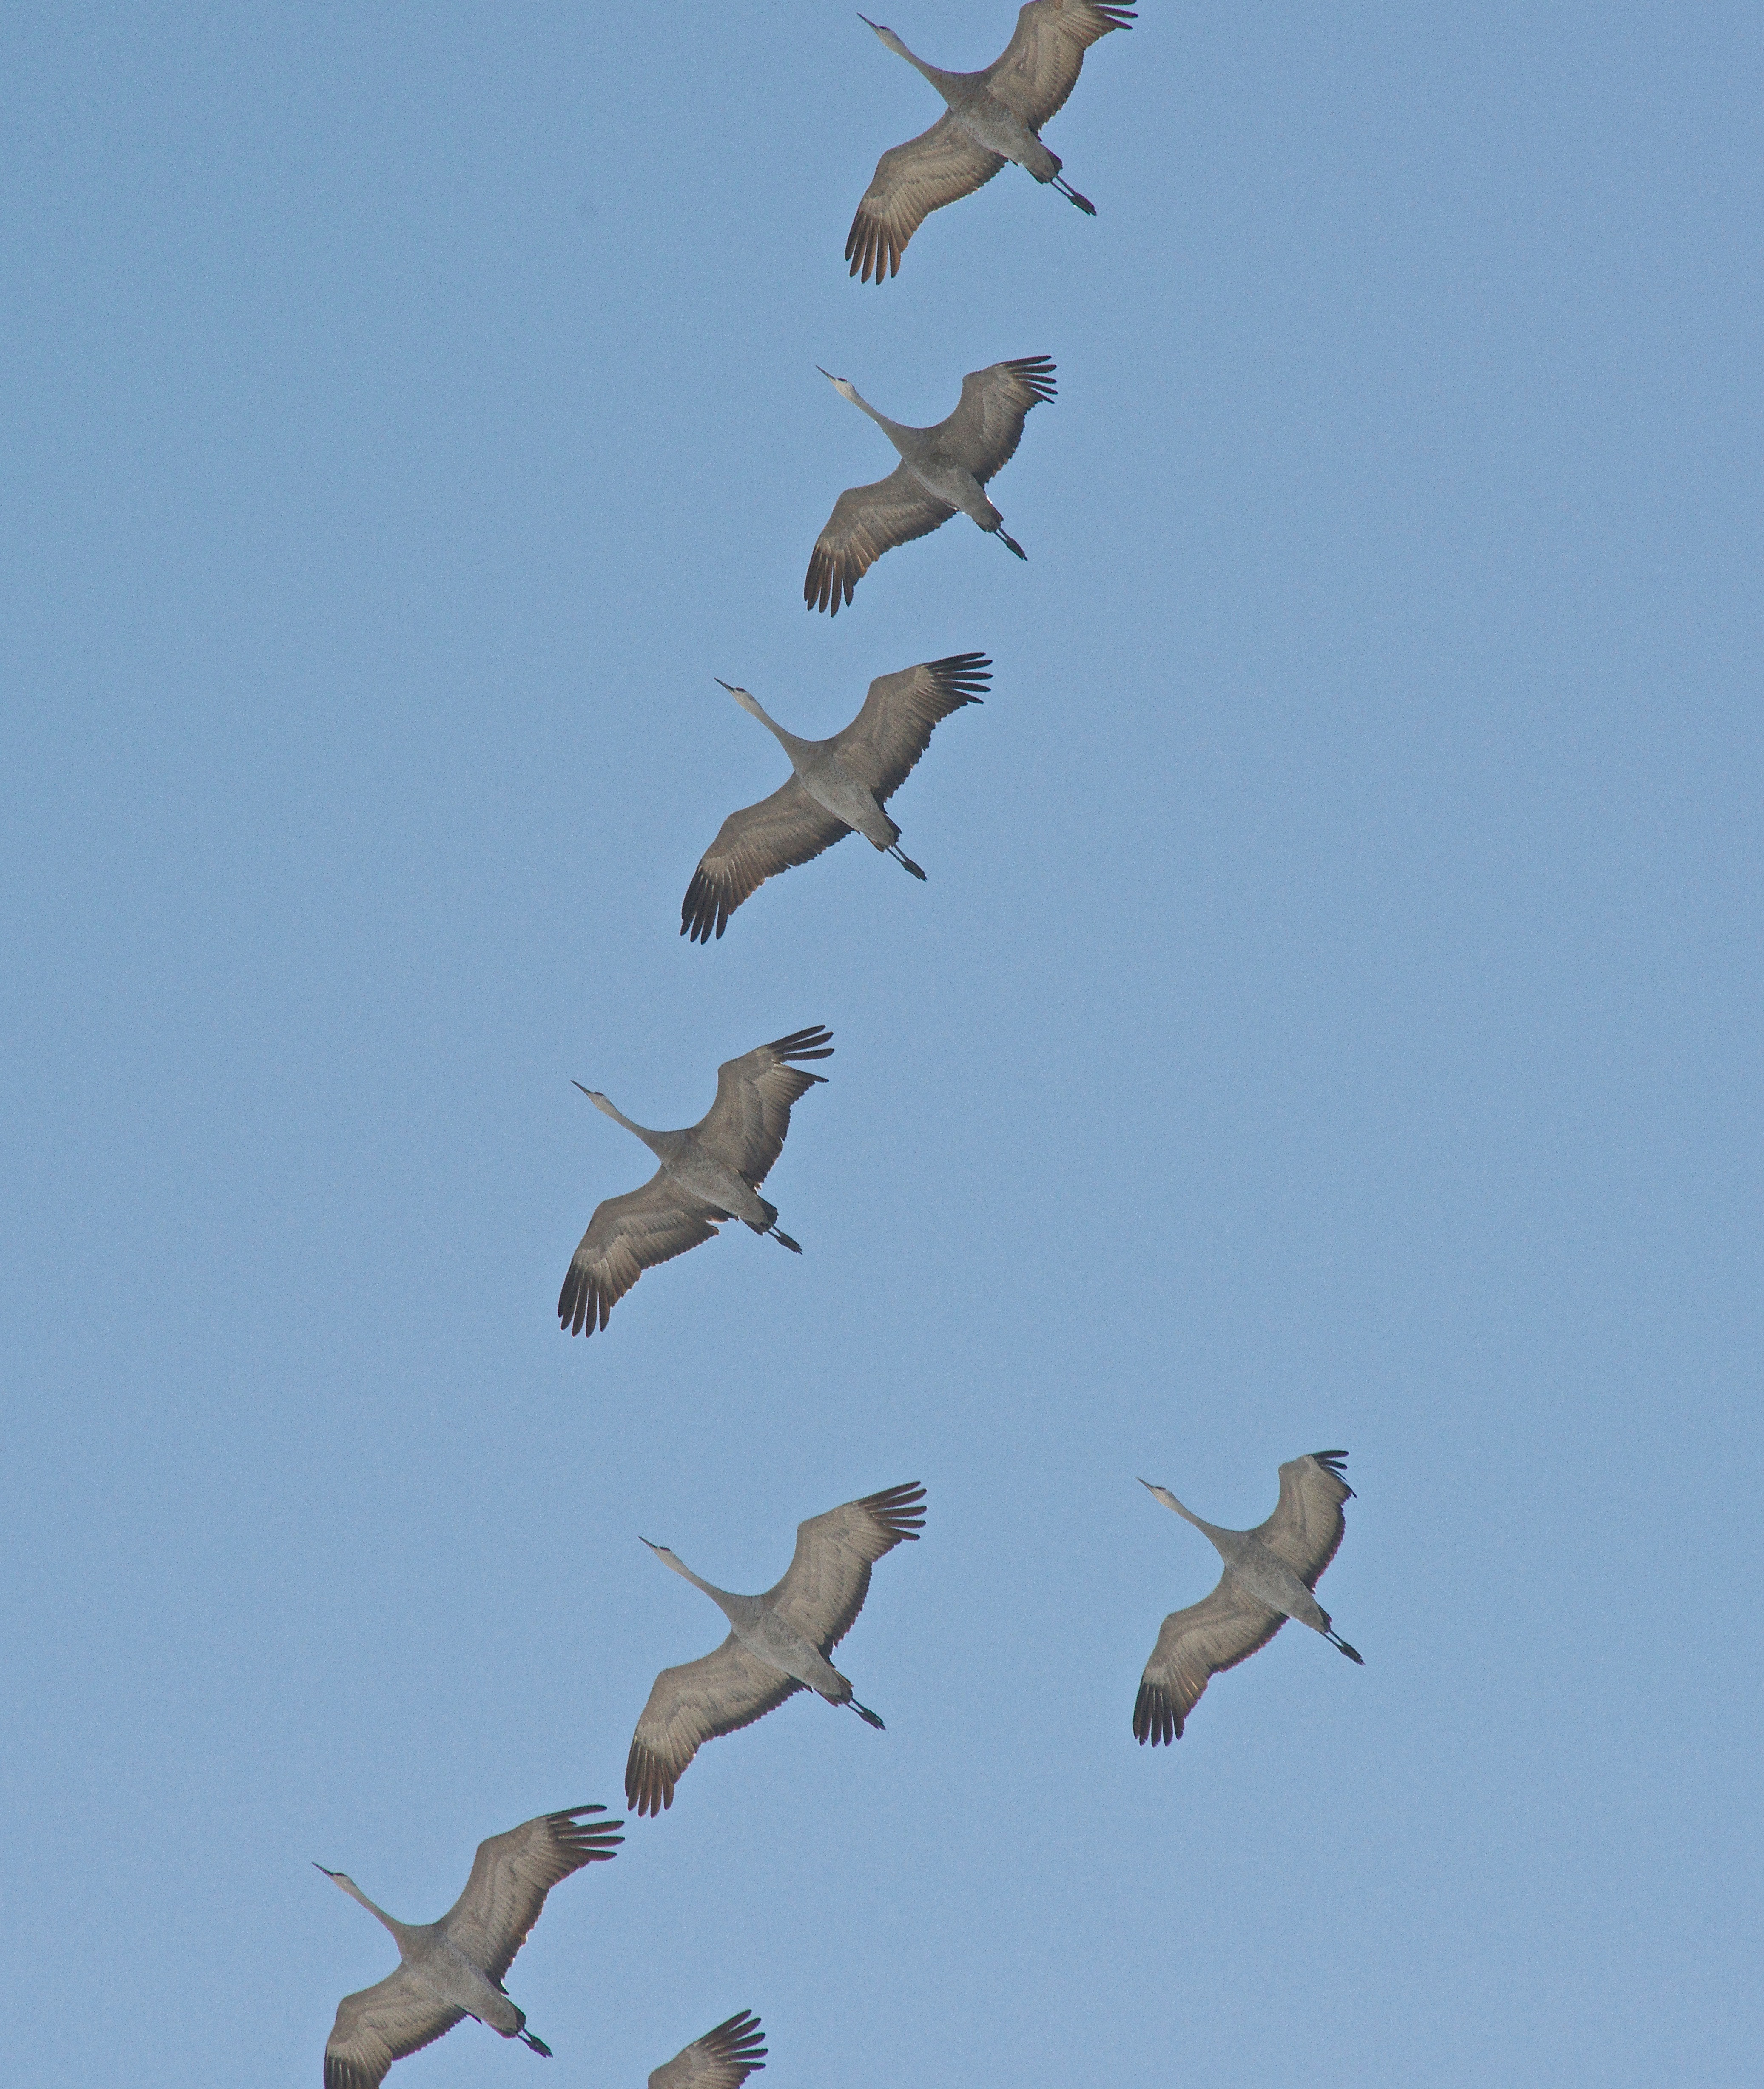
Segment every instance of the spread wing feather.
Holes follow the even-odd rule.
[[[923,1486],[907,1483],[852,1502],[800,1523],[792,1565],[766,1598],[782,1617],[830,1657],[861,1610],[870,1583],[872,1564],[903,1541],[918,1539],[925,1521]]]
[[[1028,410],[1055,396],[1054,363],[1045,355],[1000,362],[964,376],[959,405],[937,431],[945,451],[984,483],[1003,467],[1018,448]]]
[[[672,1805],[676,1784],[703,1742],[750,1725],[805,1686],[748,1653],[732,1632],[713,1653],[693,1662],[665,1669],[658,1675],[634,1733],[625,1772],[626,1802],[639,1816],[656,1815]]]
[[[844,251],[852,276],[881,285],[886,276],[897,274],[906,246],[925,216],[985,185],[1007,162],[981,144],[947,112],[925,132],[883,153],[855,214]]]
[[[373,1987],[344,1997],[326,2044],[324,2067],[324,2089],[377,2089],[394,2061],[416,2052],[442,2036],[461,2020],[466,2013],[423,1991],[402,1964],[392,1974]]]
[[[902,462],[886,479],[843,491],[812,552],[805,586],[805,600],[809,607],[837,614],[842,603],[849,605],[856,584],[875,560],[891,549],[934,531],[956,512],[955,507],[928,491]]]
[[[717,1221],[728,1216],[690,1197],[660,1169],[649,1182],[634,1191],[603,1201],[596,1208],[566,1272],[557,1306],[561,1326],[569,1333],[589,1335],[605,1328],[613,1306],[637,1281],[642,1272],[718,1236]]]
[[[480,1843],[466,1887],[440,1925],[453,1942],[493,1980],[500,1983],[537,1921],[551,1888],[590,1863],[612,1860],[622,1840],[622,1821],[594,1821],[582,1817],[604,1813],[602,1805],[581,1805],[541,1816]]]
[[[874,679],[856,718],[832,743],[843,764],[868,787],[879,804],[885,804],[909,774],[926,749],[936,725],[957,709],[981,702],[991,680],[991,663],[986,654],[976,652],[946,657]]]
[[[1339,1468],[1347,1452],[1335,1450],[1321,1452],[1282,1464],[1279,1469],[1280,1494],[1277,1508],[1254,1533],[1312,1589],[1339,1548],[1345,1528],[1343,1506],[1354,1495]]]
[[[1101,0],[1031,0],[1020,9],[1015,31],[1005,51],[985,75],[992,93],[1016,113],[1036,132],[1065,104],[1079,75],[1085,52],[1091,44],[1114,29],[1129,28],[1137,17],[1135,11]]]
[[[750,2073],[763,2069],[767,2052],[759,2018],[744,2010],[689,2044],[671,2061],[650,2074],[649,2089],[738,2089]]]
[[[1281,1614],[1267,1610],[1226,1575],[1204,1601],[1166,1616],[1142,1677],[1133,1713],[1133,1731],[1140,1744],[1168,1744],[1182,1737],[1187,1718],[1204,1692],[1212,1675],[1238,1664],[1268,1642],[1286,1621]]]
[[[733,912],[768,877],[810,860],[852,831],[839,820],[815,802],[795,775],[768,798],[730,814],[701,860],[683,902],[680,932],[696,943],[721,937]]]
[[[832,1055],[831,1032],[821,1026],[813,1026],[759,1047],[719,1066],[717,1094],[712,1107],[695,1128],[700,1145],[758,1188],[775,1163],[788,1134],[792,1105],[813,1085],[824,1083],[826,1077],[805,1071],[789,1062],[798,1059],[819,1060]]]

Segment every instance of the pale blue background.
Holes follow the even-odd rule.
[[[879,150],[936,113],[844,5],[78,5],[4,19],[5,1235],[0,2074],[10,2085],[313,2084],[337,1997],[389,1968],[389,1945],[309,1868],[346,1868],[412,1918],[437,1913],[479,1839],[545,1807],[616,1799],[629,1732],[654,1671],[712,1645],[721,1624],[636,1542],[674,1544],[702,1573],[758,1588],[805,1514],[911,1478],[929,1488],[925,1540],[880,1568],[847,1666],[886,1735],[802,1701],[713,1747],[618,1860],[561,1890],[511,1977],[557,2057],[542,2086],[629,2083],[744,2005],[773,2043],[766,2085],[1653,2083],[1738,2079],[1756,2061],[1760,2009],[1758,899],[1760,73],[1764,19],[1753,5],[1145,6],[1049,131],[1095,222],[1008,171],[932,221],[879,294],[848,281],[843,241]],[[998,669],[985,710],[942,731],[896,805],[923,887],[852,843],[764,891],[708,951],[676,934],[680,895],[719,818],[782,775],[714,675],[824,731],[905,664],[984,646]],[[794,1026],[838,1033],[771,1183],[800,1262],[740,1232],[647,1278],[590,1345],[560,1336],[554,1300],[599,1197],[641,1179],[648,1158],[568,1084],[603,1085],[632,1115],[689,1121],[717,1062]],[[1308,1634],[1219,1682],[1168,1753],[1129,1730],[1140,1665],[1216,1566],[1135,1474],[1247,1523],[1282,1457],[1344,1444],[1356,1486],[1348,1539],[1324,1585],[1356,1671]],[[817,362],[909,420],[940,417],[964,371],[1045,351],[1060,365],[998,486],[1025,569],[965,525],[894,554],[835,623],[804,615],[810,543],[837,491],[891,461]],[[889,0],[894,27],[933,58],[989,59],[1009,31],[999,0]],[[399,2087],[539,2083],[539,2064],[470,2024],[393,2077]]]

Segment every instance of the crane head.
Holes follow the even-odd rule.
[[[576,1086],[596,1107],[609,1115],[614,1114],[613,1109],[607,1097],[603,1092],[588,1090],[581,1083],[573,1081],[572,1084]]]
[[[1142,1478],[1140,1482],[1163,1505],[1174,1510],[1177,1509],[1178,1504],[1174,1495],[1167,1487],[1144,1481]]]
[[[712,678],[731,695],[742,708],[758,716],[764,716],[757,701],[749,691],[740,686],[730,684],[718,677]]]
[[[644,1543],[667,1566],[676,1572],[685,1575],[686,1572],[683,1564],[672,1550],[664,1546],[658,1545],[640,1536],[640,1542]]]
[[[858,18],[869,26],[886,47],[900,55],[908,56],[901,40],[892,29],[876,24],[860,13]]]
[[[849,380],[835,375],[818,365],[815,367],[842,396],[856,404],[856,396],[854,386]]]
[[[346,1874],[330,1869],[315,1862],[315,1867],[335,1884],[339,1885],[340,1890],[354,1890],[354,1883]]]

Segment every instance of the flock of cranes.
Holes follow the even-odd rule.
[[[663,1813],[700,1746],[752,1724],[804,1690],[882,1729],[831,1658],[864,1608],[875,1563],[924,1530],[925,1488],[910,1482],[849,1501],[800,1523],[788,1570],[762,1594],[736,1594],[703,1579],[666,1546],[641,1542],[719,1609],[730,1628],[712,1652],[658,1673],[629,1744],[624,1797],[638,1818]],[[550,2053],[503,1983],[552,1890],[577,1871],[616,1855],[624,1824],[585,1804],[540,1815],[481,1843],[461,1898],[436,1922],[406,1924],[375,1904],[345,1873],[318,1868],[377,1919],[399,1947],[397,1970],[341,2002],[324,2057],[324,2089],[376,2089],[395,2061],[426,2047],[468,2017],[543,2057]],[[661,1131],[636,1123],[597,1089],[582,1093],[648,1147],[659,1165],[646,1183],[599,1203],[566,1271],[556,1309],[564,1332],[594,1335],[645,1271],[710,1240],[732,1220],[800,1255],[761,1188],[783,1152],[794,1105],[827,1078],[809,1067],[833,1055],[832,1032],[816,1024],[766,1042],[719,1066],[715,1101],[695,1125]],[[952,712],[981,702],[993,671],[986,654],[968,651],[878,676],[852,722],[828,739],[803,739],[776,722],[745,688],[720,684],[779,742],[792,774],[768,799],[730,813],[697,864],[681,906],[680,934],[707,944],[766,879],[813,859],[853,831],[923,881],[886,807]],[[1038,134],[1071,92],[1088,45],[1135,17],[1104,0],[1028,0],[1002,56],[981,72],[949,73],[918,58],[890,28],[868,25],[938,90],[946,112],[923,135],[882,155],[845,249],[852,277],[882,284],[927,214],[978,189],[1011,161],[1093,216]],[[1345,1452],[1330,1449],[1283,1463],[1274,1512],[1248,1532],[1205,1523],[1165,1486],[1141,1482],[1215,1546],[1225,1569],[1210,1596],[1165,1617],[1142,1676],[1131,1723],[1141,1745],[1174,1743],[1212,1675],[1244,1661],[1294,1618],[1360,1663],[1313,1593],[1343,1537]],[[985,488],[1015,453],[1029,412],[1055,396],[1053,362],[1038,355],[1000,362],[966,375],[955,411],[927,429],[891,421],[843,378],[822,374],[882,430],[900,460],[887,478],[842,493],[814,547],[804,590],[808,607],[836,615],[874,560],[961,513],[1024,559]],[[696,2040],[649,2076],[650,2089],[736,2089],[766,2058],[759,2018],[744,2010]]]

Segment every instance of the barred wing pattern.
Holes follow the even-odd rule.
[[[1135,11],[1101,0],[1032,0],[1019,11],[1017,27],[1009,45],[986,75],[990,92],[1037,131],[1064,105],[1079,77],[1088,45],[1114,29],[1130,28],[1137,17]]]
[[[767,2053],[759,2018],[750,2011],[742,2010],[687,2046],[674,2059],[651,2072],[648,2078],[649,2089],[739,2089],[749,2074],[763,2069]]]
[[[847,1503],[800,1523],[793,1559],[783,1578],[762,1599],[829,1658],[861,1611],[869,1587],[873,1564],[903,1542],[916,1540],[923,1531],[925,1488],[919,1483],[907,1483]]]
[[[818,1024],[762,1045],[719,1066],[717,1096],[710,1109],[695,1128],[700,1146],[758,1188],[777,1160],[788,1133],[791,1108],[813,1085],[824,1084],[826,1077],[803,1070],[789,1062],[832,1057],[831,1032]]]
[[[625,1772],[626,1802],[641,1818],[671,1808],[676,1783],[703,1742],[750,1725],[806,1686],[749,1654],[732,1632],[716,1650],[697,1661],[664,1670],[658,1675],[634,1733]]]
[[[443,2002],[421,1988],[402,1964],[393,1973],[370,1988],[346,1995],[341,2002],[326,2046],[323,2073],[324,2089],[377,2089],[396,2061],[418,2051],[445,2034],[462,2020],[466,2013]]]
[[[1019,445],[1028,413],[1036,405],[1055,397],[1054,363],[1045,355],[1003,362],[964,376],[959,406],[938,430],[945,451],[984,485],[1010,460]]]
[[[663,1169],[637,1190],[604,1200],[597,1207],[566,1272],[557,1306],[560,1325],[569,1333],[588,1335],[605,1328],[613,1307],[646,1270],[718,1236],[718,1220],[727,1216],[685,1193]]]
[[[807,607],[837,615],[842,604],[850,604],[856,584],[872,564],[888,551],[934,531],[958,511],[925,487],[903,462],[885,479],[842,492],[813,550],[804,586]]]
[[[682,904],[680,933],[696,943],[722,937],[731,915],[770,877],[813,860],[851,831],[841,821],[816,803],[795,775],[767,799],[730,814],[701,860]]]
[[[1133,1732],[1141,1744],[1170,1744],[1182,1735],[1186,1718],[1204,1692],[1211,1677],[1247,1659],[1277,1633],[1286,1619],[1281,1614],[1267,1610],[1226,1575],[1204,1601],[1166,1616],[1142,1677],[1133,1713]]]
[[[869,787],[879,804],[886,804],[925,753],[936,725],[960,707],[981,702],[991,680],[991,663],[986,654],[976,652],[951,656],[874,679],[857,718],[834,741],[841,762]]]
[[[883,153],[855,214],[844,251],[852,276],[882,285],[886,277],[897,274],[903,254],[914,232],[930,212],[976,191],[994,178],[1007,161],[981,144],[951,114],[947,113],[921,135]]]
[[[1275,1512],[1253,1533],[1312,1589],[1341,1546],[1345,1526],[1343,1505],[1354,1495],[1340,1469],[1346,1451],[1324,1451],[1282,1464],[1279,1469],[1280,1496]]]
[[[552,1887],[586,1864],[613,1858],[622,1839],[623,1821],[592,1821],[583,1817],[604,1813],[600,1805],[579,1805],[534,1818],[479,1845],[466,1887],[440,1925],[453,1943],[493,1980],[500,1981],[530,1932]]]

